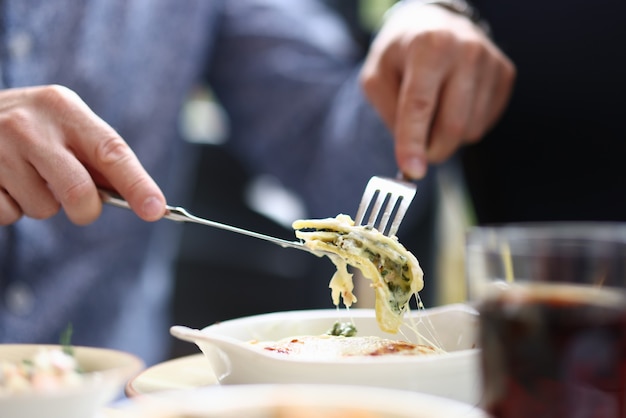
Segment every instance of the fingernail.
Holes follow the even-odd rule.
[[[162,202],[158,198],[151,196],[146,199],[143,204],[142,209],[144,216],[151,219],[157,219],[162,215],[164,211],[164,207]]]
[[[406,160],[403,168],[404,170],[404,174],[413,179],[418,179],[422,178],[426,174],[427,168],[423,160],[418,158],[411,158]]]

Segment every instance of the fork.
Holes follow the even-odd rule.
[[[166,212],[163,217],[167,219],[179,222],[187,222],[200,224],[217,228],[265,240],[281,246],[284,248],[294,248],[310,252],[312,251],[300,241],[290,241],[252,231],[199,217],[192,214],[182,207],[178,207],[166,205]],[[103,202],[110,205],[131,210],[129,203],[116,193],[105,189],[98,188],[99,194]]]
[[[366,216],[370,215],[365,226],[371,227],[388,236],[394,236],[412,201],[416,192],[416,185],[412,182],[408,181],[400,172],[396,178],[374,176],[369,180],[362,197],[355,219],[355,225],[363,225]],[[392,220],[391,225],[387,226],[390,220]],[[381,213],[384,204],[384,211]]]
[[[395,206],[398,206],[394,219],[388,233],[389,237],[395,233],[415,193],[415,184],[403,180],[379,177],[374,176],[370,180],[365,190],[362,201],[357,212],[357,226],[361,224],[364,215],[375,194],[378,193],[374,208],[367,225],[374,227],[383,232]],[[300,241],[290,241],[199,217],[192,214],[184,208],[166,205],[166,211],[164,218],[175,221],[195,223],[213,227],[261,239],[277,244],[285,248],[294,248],[320,255],[318,250],[312,251]],[[116,193],[99,187],[99,195],[104,203],[124,209],[131,209],[129,203]],[[389,197],[387,206],[379,225],[375,226],[376,217],[386,197]]]

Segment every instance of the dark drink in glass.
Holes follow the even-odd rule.
[[[571,285],[560,283],[528,283],[502,285],[480,304],[483,383],[483,407],[496,418],[609,418],[626,417],[626,300],[620,289],[585,285]]]

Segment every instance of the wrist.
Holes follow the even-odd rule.
[[[405,4],[434,5],[444,8],[454,13],[464,16],[484,31],[488,35],[492,34],[489,25],[480,15],[477,9],[471,5],[468,1],[464,0],[401,0],[389,9],[385,15],[385,19],[392,13],[394,13]]]

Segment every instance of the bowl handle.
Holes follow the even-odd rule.
[[[203,336],[200,330],[187,327],[185,326],[178,325],[170,327],[170,334],[178,339],[194,343],[199,339],[203,339]]]
[[[184,326],[177,325],[170,328],[170,334],[176,338],[196,344],[210,363],[214,374],[217,381],[220,382],[232,372],[229,356],[221,350],[219,346],[222,341],[218,338],[209,337],[200,330],[191,328]]]

